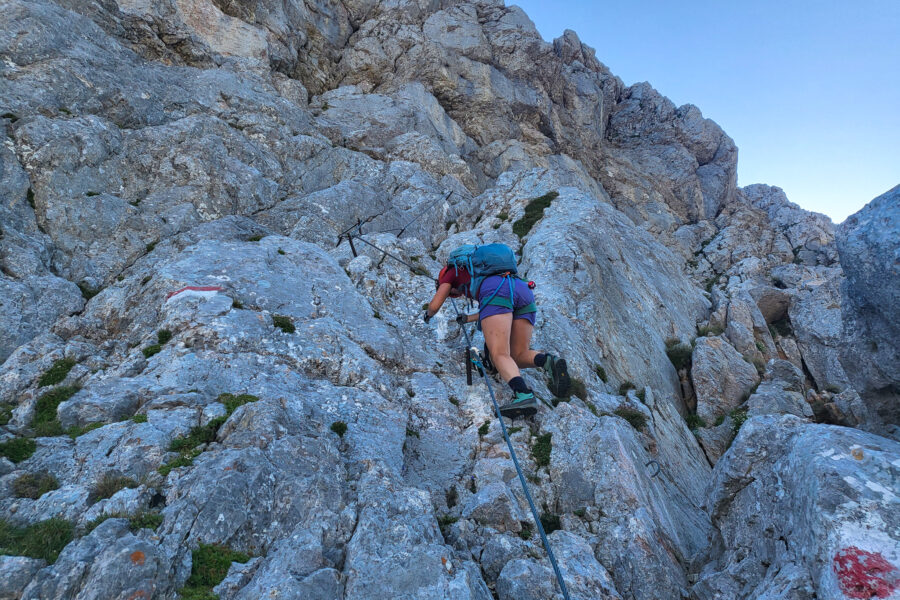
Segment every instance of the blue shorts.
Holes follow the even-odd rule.
[[[480,305],[479,314],[479,320],[498,314],[513,313],[513,319],[524,319],[528,321],[534,326],[536,322],[536,307],[534,303],[534,294],[526,282],[512,277],[514,292],[514,296],[510,303],[510,290],[509,279],[499,276],[490,276],[483,281],[478,292],[478,300]],[[491,304],[483,304],[490,299]]]

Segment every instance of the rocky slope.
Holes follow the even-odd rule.
[[[694,106],[676,107],[646,83],[625,87],[571,31],[547,44],[521,9],[495,1],[381,0],[250,1],[10,0],[0,12],[0,231],[0,598],[192,598],[214,589],[221,599],[560,598],[482,382],[466,387],[462,335],[447,309],[427,326],[419,315],[434,283],[357,238],[357,257],[338,235],[354,225],[366,241],[432,274],[459,243],[501,241],[517,249],[540,306],[535,346],[564,354],[584,390],[510,429],[572,598],[791,598],[900,598],[898,374],[898,189],[883,196],[839,227],[790,203],[778,187],[736,187],[737,148],[729,137]],[[525,208],[537,200],[549,205],[531,229],[524,227]],[[540,374],[527,374],[537,391],[550,398]]]

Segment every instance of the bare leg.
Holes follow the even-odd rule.
[[[533,330],[533,327],[529,321],[525,319],[514,319],[512,323],[510,341],[510,347],[511,355],[519,368],[535,368],[534,357],[540,352],[529,349]]]
[[[508,382],[513,378],[520,376],[520,371],[510,354],[510,339],[512,323],[512,313],[505,313],[482,318],[481,325],[485,340],[491,359],[504,381]]]

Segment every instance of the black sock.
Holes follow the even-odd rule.
[[[511,379],[508,384],[512,391],[516,393],[520,392],[525,393],[531,392],[524,380],[520,375]]]
[[[541,368],[543,367],[547,358],[547,354],[543,353],[537,353],[534,358],[534,363],[536,367]]]

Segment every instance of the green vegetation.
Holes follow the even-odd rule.
[[[382,316],[379,311],[374,311],[373,316],[377,319],[382,320]]]
[[[160,513],[153,511],[142,511],[132,515],[117,512],[104,514],[91,521],[85,525],[83,534],[87,535],[102,523],[111,518],[119,518],[128,519],[129,523],[129,527],[132,532],[136,532],[141,529],[148,529],[155,530],[160,526],[163,521],[163,517]]]
[[[786,316],[781,319],[770,324],[770,333],[772,333],[773,338],[780,336],[784,337],[786,336],[793,335],[793,329],[789,317]]]
[[[536,437],[536,441],[531,450],[531,453],[538,467],[546,466],[550,464],[550,460],[552,448],[552,433],[547,433]]]
[[[636,393],[636,397],[643,403],[645,402],[646,392],[646,388],[640,388]]]
[[[714,424],[714,425],[718,427],[719,426],[723,423],[726,417],[724,414],[718,416]]]
[[[738,409],[733,409],[729,414],[730,419],[731,417],[733,431],[735,436],[737,435],[741,427],[748,418],[748,414],[746,410]]]
[[[685,420],[690,430],[694,430],[708,426],[703,418],[696,414],[690,413],[692,414],[688,414]]]
[[[239,407],[249,403],[258,401],[260,397],[249,394],[244,394],[236,395],[229,393],[223,393],[216,399],[226,407],[226,418],[231,416]]]
[[[608,380],[607,374],[605,370],[602,366],[598,364],[594,368],[595,372],[599,378],[602,382],[606,383]]]
[[[445,497],[448,508],[453,508],[458,502],[458,492],[456,486],[452,485],[445,493]]]
[[[589,401],[585,401],[585,403],[587,407],[595,416],[599,416],[599,413],[596,407],[596,405]]]
[[[180,467],[191,466],[194,459],[202,452],[198,449],[195,449],[190,452],[182,455],[161,466],[157,469],[159,473],[165,477],[174,469]]]
[[[109,498],[123,489],[138,487],[138,483],[134,479],[113,473],[106,473],[92,488],[89,500],[93,502]]]
[[[146,252],[149,253],[153,251],[156,246],[158,242],[157,240],[146,245]]]
[[[279,248],[278,249],[277,251],[279,255],[285,255],[286,253],[283,249]]]
[[[32,426],[37,436],[51,436],[60,435],[64,433],[60,424],[57,418],[57,410],[59,405],[70,398],[78,392],[80,388],[76,386],[61,386],[47,392],[40,396],[35,406],[35,412]]]
[[[159,344],[153,344],[142,349],[142,352],[145,358],[149,358],[160,352],[163,347]]]
[[[35,201],[35,196],[32,188],[29,187],[26,194],[26,198],[28,203],[33,210],[36,210]]]
[[[459,400],[454,396],[450,396],[449,398],[449,402],[455,406],[457,406],[457,408],[460,404]]]
[[[237,309],[243,309],[244,305],[241,301],[237,299],[233,299],[232,306],[232,308]]]
[[[530,525],[523,525],[522,528],[518,534],[520,538],[527,541],[532,537],[532,531]]]
[[[22,462],[31,456],[35,451],[37,447],[35,440],[27,438],[19,438],[17,437],[4,442],[0,442],[0,456],[8,458],[11,462],[16,463]]]
[[[291,334],[295,332],[295,327],[289,317],[281,315],[272,315],[273,323],[274,326],[280,328],[283,332]]]
[[[248,238],[248,241],[252,242],[256,242],[260,241],[263,237],[262,235],[255,235]]]
[[[58,518],[54,518],[24,527],[17,527],[0,518],[0,554],[6,555],[25,556],[46,560],[50,564],[54,563],[62,550],[74,537],[74,526],[69,522]]]
[[[20,476],[14,480],[12,485],[14,496],[21,498],[37,499],[47,492],[58,489],[59,485],[57,479],[52,475],[46,472],[38,473],[27,473]]]
[[[689,367],[691,363],[691,357],[693,350],[691,345],[683,343],[678,338],[669,338],[665,343],[667,356],[677,371],[680,371]]]
[[[15,114],[8,112],[5,113],[1,115],[0,114],[0,118],[6,119],[10,120],[11,124],[17,122],[18,118]]]
[[[587,389],[585,383],[580,379],[574,376],[570,376],[570,396],[574,396],[577,397],[583,401],[586,401],[588,396]]]
[[[839,394],[843,391],[842,390],[838,385],[834,384],[827,384],[824,389],[829,392],[833,393],[834,394]]]
[[[332,432],[336,433],[338,436],[342,438],[348,429],[348,427],[346,423],[342,421],[336,421],[331,424],[330,428]]]
[[[100,422],[95,422],[82,426],[73,426],[63,432],[68,435],[73,439],[97,429],[104,426],[104,423]]]
[[[174,452],[186,453],[194,449],[203,444],[214,442],[219,428],[225,421],[226,417],[217,417],[206,424],[192,427],[187,435],[176,437],[170,442],[169,451]]]
[[[634,429],[639,430],[643,429],[646,425],[646,418],[641,412],[627,407],[622,407],[615,410],[614,414],[626,420]]]
[[[7,403],[0,403],[0,427],[8,424],[12,417],[12,413],[15,407],[14,405]]]
[[[768,350],[767,349],[765,345],[762,341],[756,340],[755,344],[757,348],[760,352],[764,353]]]
[[[724,328],[720,326],[714,326],[706,325],[704,326],[698,327],[698,337],[716,336],[720,335],[724,332]]]
[[[559,194],[555,191],[550,192],[532,200],[526,204],[524,216],[513,224],[513,231],[520,239],[528,235],[533,227],[543,216],[545,210]]]
[[[214,600],[218,597],[211,590],[225,578],[232,562],[245,563],[251,558],[246,554],[234,551],[225,546],[200,544],[200,546],[192,552],[192,563],[191,574],[186,583],[185,587],[178,591],[178,596],[183,600]]]
[[[171,340],[173,335],[171,331],[166,329],[162,329],[157,332],[158,343],[162,345],[166,344]]]
[[[561,529],[560,515],[545,512],[540,515],[540,520],[544,530],[547,535],[557,530]]]
[[[580,518],[584,518],[586,515],[586,510],[585,508],[581,508],[573,511],[573,515],[574,514]]]
[[[147,414],[136,414],[132,416],[132,421],[136,423],[145,423],[149,420]]]
[[[407,426],[406,431],[406,436],[409,437],[413,437],[420,438],[420,435],[418,431]]]
[[[619,386],[618,394],[623,396],[627,395],[628,390],[635,389],[634,383],[630,381],[625,381]]]
[[[478,431],[478,435],[482,437],[486,435],[489,431],[490,424],[490,420],[486,420],[479,428]]]
[[[510,427],[508,430],[508,434],[511,435],[517,433],[522,430],[522,427],[516,426],[514,427]]]
[[[458,521],[458,517],[456,517],[449,515],[443,515],[437,518],[439,527],[442,533],[446,535],[445,530]]]
[[[85,283],[78,283],[77,285],[81,292],[84,299],[89,300],[98,294],[100,290],[91,287]]]
[[[85,195],[88,197],[94,197],[100,195],[98,192],[91,191],[87,191]]]
[[[51,367],[46,372],[42,374],[38,381],[38,387],[43,387],[57,384],[63,381],[76,363],[73,359],[68,358],[64,358],[55,361]]]

